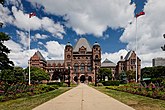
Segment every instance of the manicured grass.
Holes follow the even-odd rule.
[[[14,100],[12,100],[4,102],[0,102],[0,110],[30,110],[35,107],[55,97],[56,97],[61,94],[71,89],[72,88],[64,87],[60,87],[59,89],[45,93],[39,95],[24,97],[26,98],[21,98]]]
[[[163,100],[155,99],[143,96],[132,94],[124,92],[114,90],[108,89],[107,89],[104,87],[96,87],[94,88],[116,99],[128,105],[137,110],[165,110],[165,101]]]

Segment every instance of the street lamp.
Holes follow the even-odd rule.
[[[68,68],[68,87],[70,87],[70,65]]]
[[[97,86],[97,80],[96,76],[97,72],[97,65],[95,65],[95,86]]]
[[[164,51],[165,51],[165,45],[160,48]],[[165,39],[165,34],[163,36]]]

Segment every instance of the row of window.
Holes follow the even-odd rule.
[[[78,72],[80,70],[80,72],[84,72],[85,70],[85,66],[80,66],[80,69],[79,68],[78,66],[75,66],[74,69],[75,72]],[[92,67],[91,66],[87,66],[87,71],[92,71]]]

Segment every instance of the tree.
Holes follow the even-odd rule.
[[[158,66],[156,67],[146,67],[141,70],[141,72],[142,78],[158,78],[165,77],[165,67],[163,66]]]
[[[0,32],[0,70],[9,69],[13,68],[14,64],[13,62],[9,60],[8,55],[10,52],[10,50],[4,45],[4,41],[6,41],[10,39],[10,37],[4,33]]]
[[[49,80],[49,74],[47,73],[43,70],[39,68],[35,67],[31,67],[30,70],[31,73],[30,76],[32,82],[39,82],[43,80]],[[29,69],[28,66],[25,70],[26,75],[27,73],[27,79],[28,77],[28,73]]]
[[[23,68],[21,67],[14,67],[14,74],[16,81],[14,82],[19,83],[24,83],[26,80],[26,76]]]
[[[128,70],[130,71],[126,71],[126,74],[127,78],[129,81],[135,79],[136,73],[135,75],[135,71],[134,71]]]
[[[112,76],[111,69],[104,68],[100,68],[100,70],[98,76],[101,81],[103,79],[105,82],[105,78],[107,75],[108,79],[112,79]]]
[[[25,81],[25,76],[24,71],[22,67],[14,67],[14,69],[6,69],[1,71],[0,74],[0,81],[6,84],[11,84],[9,85],[19,83],[24,83]]]

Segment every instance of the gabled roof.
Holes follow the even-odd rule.
[[[124,59],[126,60],[130,60],[129,59],[134,51],[129,51],[125,57]]]
[[[39,60],[47,61],[45,59],[40,52],[41,51],[38,51],[34,53],[41,59]]]
[[[106,58],[101,64],[101,67],[115,67],[116,65],[116,64]]]
[[[83,46],[86,48],[87,52],[92,51],[92,49],[88,41],[84,38],[80,38],[77,42],[75,46],[74,47],[73,52],[78,52],[79,51],[79,47],[80,48]]]

